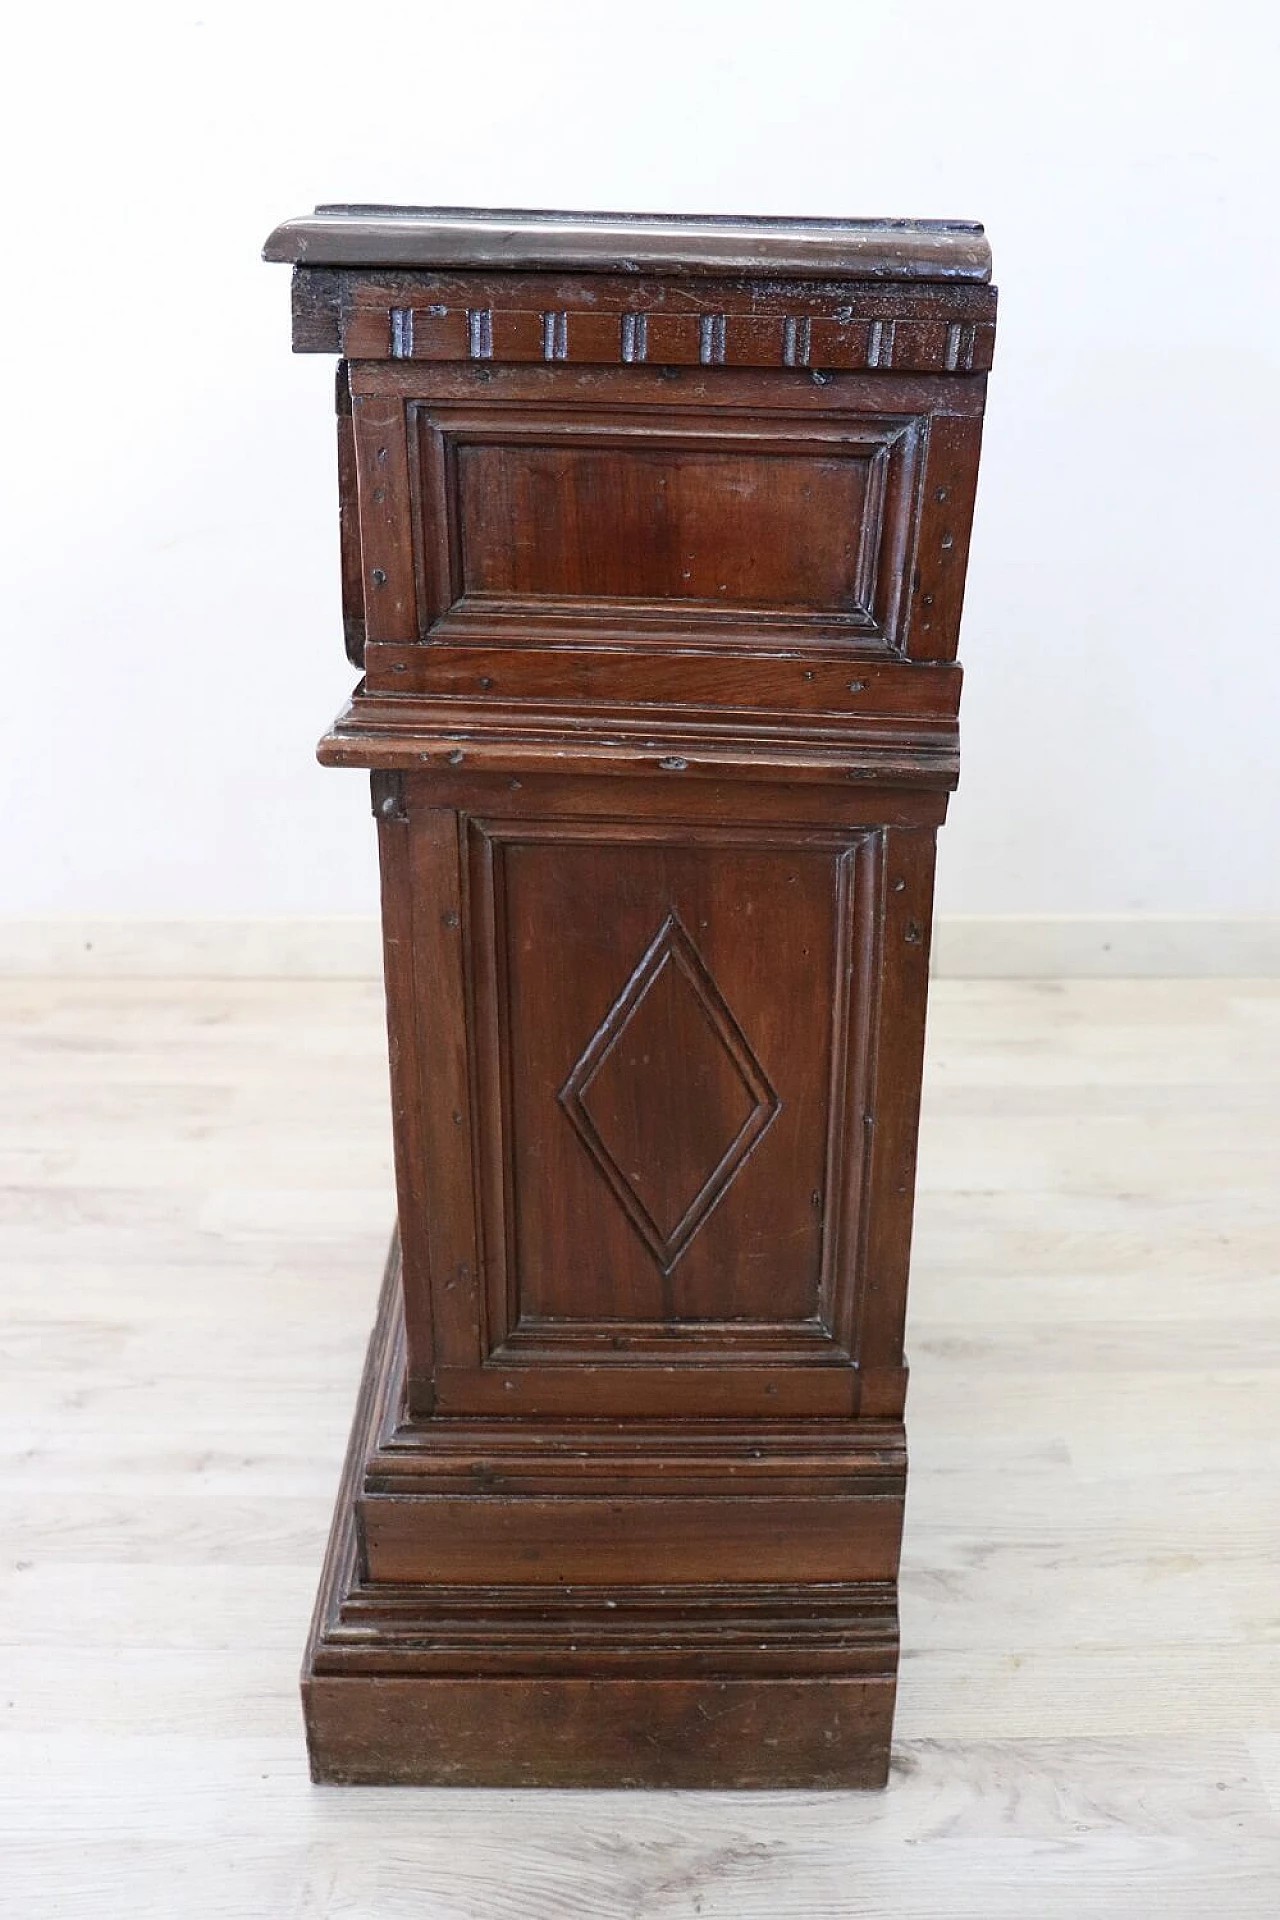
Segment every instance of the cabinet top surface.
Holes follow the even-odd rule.
[[[601,213],[334,205],[283,223],[270,234],[263,252],[267,260],[319,266],[413,269],[454,268],[681,274],[736,273],[782,277],[921,282],[987,282],[991,274],[990,249],[980,223],[943,220],[842,219]]]

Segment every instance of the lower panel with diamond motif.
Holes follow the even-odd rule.
[[[935,801],[905,797],[767,794],[738,809],[732,789],[695,782],[652,818],[636,815],[626,782],[579,782],[570,806],[560,784],[476,779],[447,807],[439,780],[402,778],[380,814],[411,1407],[421,1413],[573,1417],[847,1417],[858,1412],[862,1373],[872,1368],[874,1409],[895,1412],[926,975]]]

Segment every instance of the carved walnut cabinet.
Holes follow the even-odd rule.
[[[364,678],[319,750],[326,764],[370,769],[380,852],[399,1217],[306,1663],[304,1694],[314,1772],[322,1779],[517,1784],[873,1786],[886,1777],[897,1661],[896,1587],[905,1477],[903,1323],[909,1252],[936,832],[957,774],[957,637],[996,303],[982,229],[960,223],[686,219],[340,206],[284,225],[266,255],[294,263],[294,348],[337,355],[342,577],[347,649]]]

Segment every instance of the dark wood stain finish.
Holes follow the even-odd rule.
[[[319,750],[325,763],[370,768],[380,849],[399,1218],[307,1657],[304,1692],[314,1774],[332,1780],[576,1785],[871,1786],[886,1778],[897,1658],[896,1584],[905,1474],[903,1347],[936,832],[956,777],[957,641],[996,302],[983,233],[967,223],[766,221],[332,207],[276,230],[266,256],[295,262],[294,348],[337,353],[342,594],[347,650],[365,676]]]

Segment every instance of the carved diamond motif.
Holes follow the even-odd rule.
[[[683,926],[673,912],[663,922],[560,1090],[559,1098],[580,1139],[663,1272],[669,1273],[735,1178],[779,1109],[779,1098]]]

